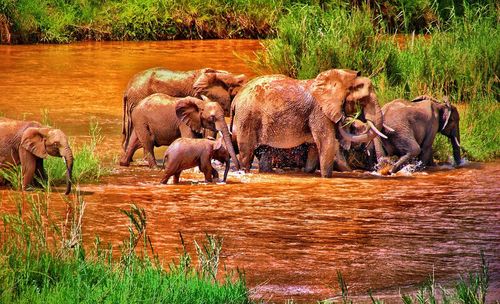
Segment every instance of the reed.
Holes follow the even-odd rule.
[[[101,302],[124,303],[246,303],[250,302],[243,275],[239,273],[228,273],[223,280],[214,280],[207,278],[190,264],[172,263],[166,268],[153,256],[147,253],[146,245],[139,240],[149,239],[145,228],[148,222],[144,210],[136,206],[125,212],[130,221],[129,231],[130,235],[120,247],[121,258],[114,259],[112,246],[103,247],[97,237],[93,245],[84,243],[82,235],[82,221],[85,208],[85,203],[78,192],[74,199],[63,198],[68,203],[66,213],[57,215],[47,207],[51,196],[41,192],[24,195],[18,194],[11,198],[16,207],[16,213],[2,214],[0,218],[3,228],[0,235],[0,303],[55,303],[80,302],[94,303]],[[190,259],[188,253],[184,253],[180,260]]]

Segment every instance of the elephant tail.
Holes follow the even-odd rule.
[[[235,112],[235,106],[234,103],[231,107],[230,116],[230,125],[229,130],[231,134],[233,131],[234,116]]]
[[[125,118],[126,123],[125,138],[125,146],[124,144],[125,151],[128,146],[132,132],[133,128],[132,116],[132,105],[129,104],[126,108],[126,120]]]
[[[124,150],[126,149],[127,145],[125,144],[126,140],[126,135],[127,113],[127,96],[128,95],[124,94],[123,99],[123,106],[122,125],[122,146]]]

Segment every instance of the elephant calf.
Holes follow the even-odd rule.
[[[50,155],[52,156],[63,157],[67,168],[66,174],[67,182],[66,194],[69,194],[71,190],[71,179],[73,163],[73,156],[66,136],[61,130],[42,126],[39,122],[20,121],[6,118],[0,118],[0,169],[14,166],[21,165],[23,178],[22,183],[23,190],[33,182],[35,175],[40,178],[45,178],[46,176],[43,166],[43,159]]]
[[[160,183],[166,184],[171,176],[174,176],[174,184],[178,184],[180,175],[183,170],[199,166],[200,171],[204,173],[206,182],[212,182],[214,177],[218,179],[218,172],[211,166],[211,160],[214,159],[226,164],[223,181],[225,182],[228,174],[230,162],[230,155],[225,146],[221,138],[215,140],[207,139],[185,138],[179,138],[171,144],[165,153],[164,162],[165,174]]]
[[[377,158],[381,157],[382,152],[390,156],[395,155],[400,157],[389,173],[394,173],[398,171],[409,161],[413,158],[417,158],[422,161],[425,166],[433,165],[433,152],[432,147],[437,131],[449,138],[453,149],[454,160],[457,165],[461,164],[460,145],[459,114],[455,106],[451,105],[446,98],[444,104],[431,97],[426,96],[419,96],[410,102],[402,99],[395,100],[383,106],[382,111],[384,115],[384,133],[388,135],[388,139],[381,139],[382,148],[386,151],[377,152]],[[377,146],[380,142],[375,142]]]

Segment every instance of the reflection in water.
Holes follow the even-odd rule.
[[[183,172],[180,185],[159,185],[161,172],[149,169],[139,162],[128,168],[117,167],[112,176],[105,177],[99,185],[84,185],[80,187],[88,204],[84,221],[84,237],[90,242],[97,233],[104,242],[117,243],[127,236],[127,220],[119,211],[134,202],[146,209],[149,219],[149,227],[157,253],[168,261],[177,256],[178,232],[189,242],[202,239],[205,232],[224,237],[224,260],[227,266],[244,268],[254,296],[279,301],[290,298],[305,300],[327,298],[337,294],[336,271],[341,270],[350,285],[350,292],[363,296],[371,288],[377,296],[390,299],[398,296],[400,288],[413,288],[434,272],[437,281],[448,284],[479,265],[479,251],[483,250],[490,262],[491,282],[490,298],[500,298],[500,186],[498,182],[500,163],[473,164],[454,170],[445,168],[427,173],[417,173],[410,176],[380,177],[365,173],[337,173],[331,180],[301,173],[271,174],[244,174],[230,173],[227,184],[200,184],[204,176],[192,170]],[[122,92],[133,73],[155,66],[184,70],[211,67],[254,76],[244,62],[233,54],[233,50],[239,54],[250,55],[261,46],[255,41],[176,41],[137,43],[81,43],[69,45],[0,46],[0,111],[9,117],[40,120],[40,109],[47,109],[54,124],[79,140],[85,139],[90,118],[94,115],[103,127],[105,138],[101,151],[115,155],[121,153],[121,135]]]

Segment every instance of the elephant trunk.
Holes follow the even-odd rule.
[[[461,146],[460,145],[460,133],[458,129],[458,127],[456,131],[450,138],[450,140],[452,145],[453,151],[453,155],[454,161],[457,166],[461,164],[462,162],[460,151]]]
[[[233,146],[232,143],[231,137],[223,116],[217,118],[216,125],[217,130],[221,132],[226,148],[228,151],[235,164],[237,170],[240,170],[240,165],[238,160]]]
[[[71,150],[69,146],[67,145],[66,145],[60,148],[60,153],[65,163],[66,167],[66,185],[67,183],[65,194],[68,195],[71,191],[71,187],[72,183],[71,179],[72,179],[73,160],[73,155]]]
[[[344,130],[343,127],[339,126],[339,132],[343,138],[349,141],[356,143],[365,143],[370,141],[376,137],[376,136],[380,136],[384,138],[388,138],[380,131],[383,127],[383,115],[375,94],[372,92],[370,94],[368,103],[364,106],[363,110],[367,125],[365,133],[360,135],[353,135]]]
[[[370,139],[376,138],[374,137],[378,135],[377,132],[373,130],[375,127],[378,131],[383,129],[383,114],[377,99],[375,93],[372,92],[370,95],[370,100],[369,101],[363,109],[365,118],[368,122],[372,122],[374,126],[371,126],[371,134],[372,138]]]

